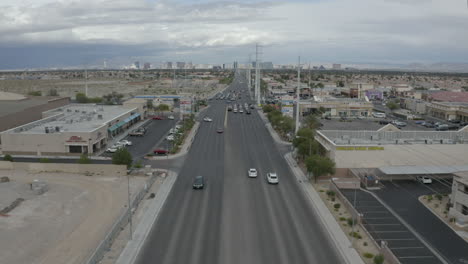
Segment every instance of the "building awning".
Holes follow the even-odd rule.
[[[464,165],[462,166],[388,166],[379,168],[380,171],[387,175],[421,175],[442,174],[450,174],[462,171],[468,171],[468,166]]]
[[[128,122],[122,121],[120,122],[116,124],[115,124],[109,128],[108,129],[109,132],[112,132],[123,126],[123,125],[127,123]]]
[[[124,122],[127,123],[135,119],[141,115],[138,113],[136,113],[132,115],[125,119]]]

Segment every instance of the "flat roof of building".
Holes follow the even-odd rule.
[[[445,144],[468,144],[468,132],[460,130],[458,131],[356,131],[334,130],[321,130],[316,132],[319,133],[325,137],[336,145],[352,146],[353,145],[402,145],[425,144],[436,144],[440,143]]]
[[[136,110],[134,109],[127,109],[120,106],[113,106],[89,104],[72,104],[47,111],[49,117],[15,128],[8,130],[3,133],[39,134],[45,134],[47,129],[51,134],[57,129],[61,132],[90,132],[103,126],[118,117]]]

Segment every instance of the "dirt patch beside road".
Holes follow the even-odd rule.
[[[57,264],[67,263],[71,264],[83,263],[93,250],[98,245],[126,204],[127,198],[127,177],[92,177],[59,173],[37,174],[30,174],[25,171],[16,171],[0,170],[0,176],[9,176],[12,182],[0,183],[0,208],[7,206],[18,197],[26,200],[10,212],[7,217],[0,217],[0,254],[2,258],[1,263],[38,263]],[[34,195],[28,186],[35,178],[48,183],[49,190],[41,195]],[[134,193],[143,186],[145,178],[131,177],[131,192]]]

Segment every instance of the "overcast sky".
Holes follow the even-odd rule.
[[[0,69],[94,65],[105,60],[110,64],[129,64],[136,60],[156,63],[166,61],[192,61],[196,63],[227,63],[236,60],[243,64],[255,51],[255,42],[262,44],[263,60],[278,63],[294,63],[299,54],[304,61],[348,63],[403,63],[468,62],[468,9],[466,0],[313,0],[259,1],[149,0],[0,0]]]

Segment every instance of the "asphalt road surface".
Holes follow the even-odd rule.
[[[304,196],[281,154],[257,113],[253,110],[252,115],[228,113],[228,119],[224,134],[215,133],[218,127],[224,127],[224,121],[226,105],[224,101],[212,101],[212,106],[207,110],[206,115],[213,118],[213,122],[202,123],[192,146],[179,175],[156,223],[151,231],[137,263],[182,263],[225,264],[244,263],[248,264],[273,263],[343,263],[322,229],[317,216]],[[204,175],[206,183],[205,190],[192,190],[192,180],[195,175]],[[279,177],[279,185],[269,185],[265,180],[267,172],[277,172]],[[238,83],[241,77],[237,76],[230,89],[246,89],[246,82]],[[256,168],[259,173],[258,178],[247,178],[247,170],[252,167]]]

